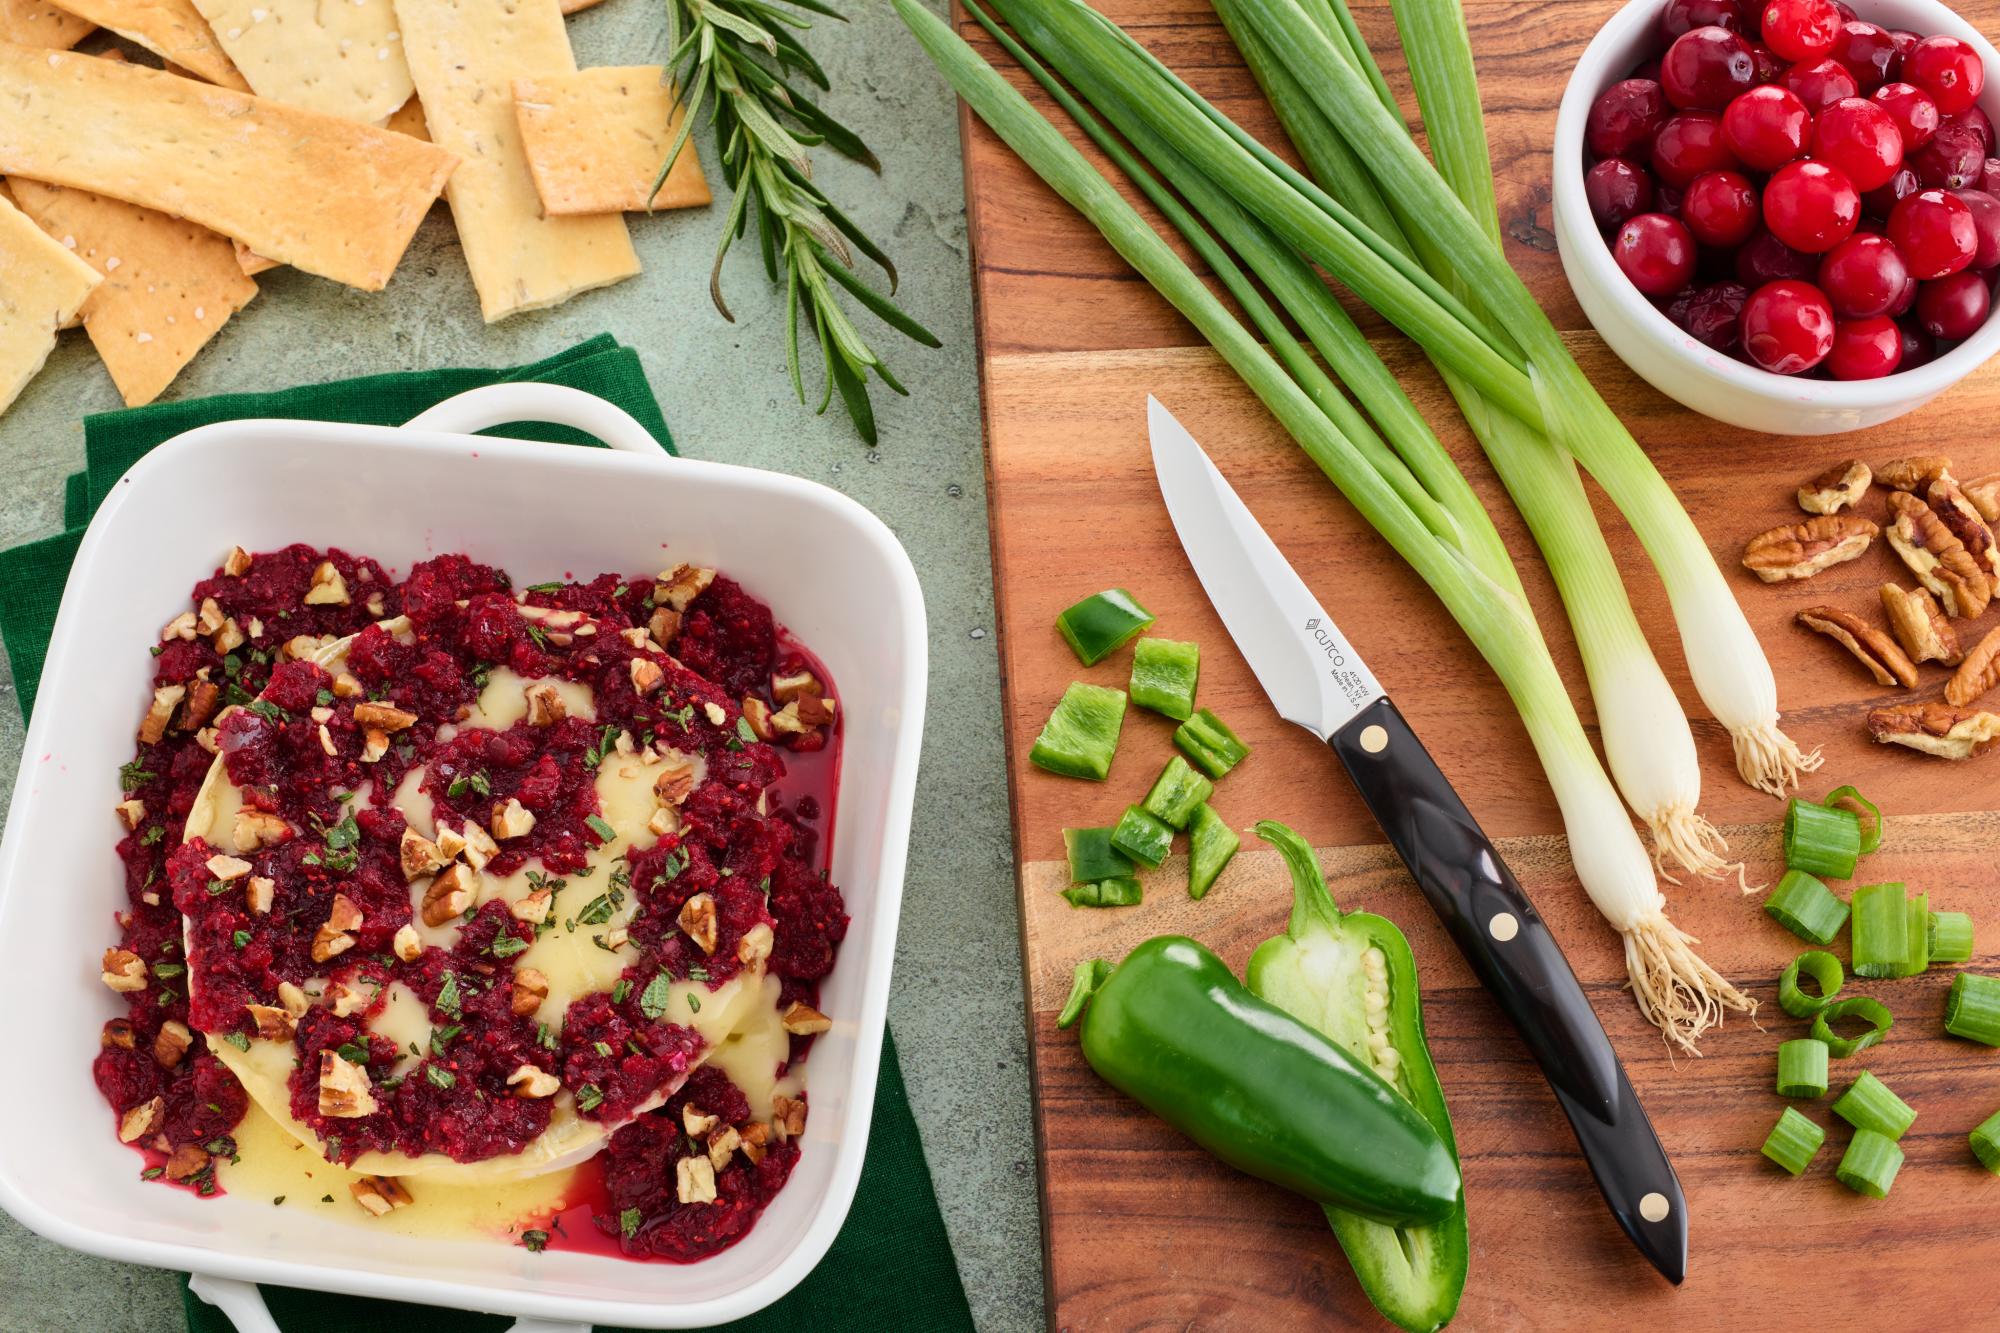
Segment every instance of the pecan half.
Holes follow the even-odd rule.
[[[1961,489],[1983,518],[1990,523],[2000,523],[2000,471],[1961,484]]]
[[[1840,642],[1883,686],[1900,685],[1906,689],[1914,687],[1917,681],[1916,666],[1890,636],[1852,613],[1834,607],[1820,606],[1802,610],[1795,615],[1798,624]]]
[[[2000,571],[2000,544],[1980,512],[1955,481],[1945,477],[1932,484],[1926,495],[1931,508],[1987,574],[1990,582]]]
[[[1916,456],[1894,460],[1881,466],[1875,473],[1875,479],[1882,484],[1896,490],[1908,492],[1921,491],[1940,478],[1950,476],[1951,459],[1943,456]]]
[[[1859,460],[1849,460],[1828,469],[1798,489],[1797,500],[1802,509],[1815,514],[1833,514],[1845,507],[1856,504],[1865,494],[1874,476],[1867,464]]]
[[[1968,653],[1945,688],[1945,699],[1951,706],[1963,708],[2000,685],[2000,626],[1992,630]]]
[[[2000,735],[2000,714],[1934,703],[1909,703],[1871,710],[1866,721],[1872,738],[1881,743],[1898,744],[1947,759],[1964,760],[1989,747]]]
[[[1936,661],[1948,666],[1955,665],[1963,658],[1963,651],[1955,630],[1928,591],[1921,588],[1909,593],[1893,583],[1884,583],[1880,589],[1880,598],[1891,628],[1913,662]]]
[[[1780,526],[1754,537],[1747,545],[1741,563],[1767,583],[1809,578],[1836,564],[1856,558],[1863,553],[1880,530],[1874,522],[1852,515],[1822,515],[1800,523]]]
[[[1984,611],[1991,597],[1991,586],[1986,575],[1960,541],[1929,506],[1913,495],[1897,492],[1889,498],[1896,518],[1884,535],[1922,585],[1938,597],[1949,616],[1974,619]]]

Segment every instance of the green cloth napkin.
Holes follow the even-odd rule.
[[[66,479],[64,533],[0,552],[0,637],[8,650],[24,716],[30,713],[68,571],[89,517],[129,467],[152,448],[183,431],[217,421],[255,417],[398,425],[441,400],[474,387],[508,380],[559,383],[594,393],[632,413],[670,453],[676,452],[635,352],[602,335],[543,361],[511,369],[450,370],[383,375],[264,394],[240,394],[154,405],[86,418],[86,471]],[[762,1313],[725,1326],[738,1333],[777,1329],[972,1330],[973,1324],[909,1106],[893,1040],[885,1036],[867,1157],[848,1219],[821,1264],[792,1292]],[[266,1286],[266,1302],[285,1333],[368,1333],[421,1328],[427,1333],[496,1333],[510,1323],[502,1317]],[[230,1333],[227,1319],[183,1287],[190,1333]],[[588,445],[598,442],[565,428],[536,423],[496,428],[494,434]]]

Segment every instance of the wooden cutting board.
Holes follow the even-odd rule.
[[[1429,1029],[1463,1152],[1473,1254],[1459,1327],[1619,1327],[1666,1319],[1683,1328],[1956,1327],[1990,1303],[1987,1272],[2000,1257],[1994,1182],[1970,1158],[1964,1135],[2000,1105],[2000,1054],[1941,1036],[1942,1002],[1953,969],[1850,989],[1882,996],[1900,1020],[1886,1045],[1834,1067],[1834,1089],[1871,1067],[1919,1109],[1903,1173],[1886,1202],[1853,1196],[1831,1178],[1847,1133],[1824,1100],[1800,1106],[1831,1133],[1805,1178],[1791,1181],[1756,1152],[1784,1104],[1773,1092],[1776,1043],[1804,1029],[1776,1008],[1775,974],[1801,946],[1728,882],[1665,884],[1672,916],[1703,939],[1706,957],[1762,1001],[1761,1027],[1739,1018],[1703,1043],[1704,1059],[1672,1058],[1626,994],[1619,944],[1575,883],[1552,800],[1505,695],[1426,588],[1347,506],[1185,323],[983,127],[967,117],[965,147],[984,376],[992,510],[1052,1327],[1116,1330],[1155,1326],[1243,1329],[1378,1325],[1315,1207],[1220,1166],[1095,1076],[1054,1021],[1075,963],[1168,931],[1195,935],[1239,968],[1257,942],[1283,929],[1289,896],[1281,864],[1246,831],[1260,817],[1288,821],[1315,842],[1342,906],[1380,911],[1402,924],[1420,959]],[[1320,745],[1274,716],[1180,555],[1150,473],[1143,422],[1150,391],[1193,431],[1362,652],[1508,859],[1569,954],[1679,1170],[1692,1217],[1691,1276],[1676,1292],[1639,1259],[1604,1208],[1550,1092]],[[1978,921],[1978,969],[1999,970],[2000,753],[1959,765],[1871,745],[1861,731],[1865,709],[1886,696],[1840,650],[1792,625],[1796,610],[1825,602],[1878,618],[1877,585],[1905,575],[1885,547],[1804,584],[1764,587],[1736,564],[1747,537],[1798,514],[1795,486],[1834,460],[1944,451],[1966,476],[2000,469],[2000,374],[1989,367],[1927,410],[1862,435],[1820,440],[1752,436],[1685,411],[1629,373],[1590,333],[1564,281],[1549,228],[1549,148],[1563,78],[1614,4],[1592,0],[1467,0],[1512,260],[1568,335],[1584,365],[1674,485],[1732,582],[1777,671],[1788,729],[1827,757],[1808,794],[1855,782],[1894,816],[1867,880],[1903,879]],[[1189,902],[1179,856],[1152,875],[1142,907],[1088,912],[1065,904],[1062,827],[1111,823],[1172,753],[1166,721],[1133,709],[1108,783],[1057,779],[1026,764],[1030,742],[1070,679],[1124,685],[1130,652],[1083,670],[1052,629],[1064,605],[1107,586],[1125,586],[1158,616],[1156,632],[1203,645],[1202,698],[1255,748],[1214,797],[1247,846],[1206,900]],[[1600,513],[1642,619],[1692,718],[1704,765],[1704,806],[1761,881],[1775,877],[1779,805],[1736,780],[1725,733],[1698,708],[1656,578],[1628,529],[1600,499]],[[1102,7],[1266,143],[1281,141],[1251,81],[1203,0],[1103,0]],[[1587,726],[1591,708],[1558,602],[1530,540],[1427,366],[1392,332],[1377,343],[1480,489],[1513,551]],[[1363,1],[1357,15],[1399,90],[1404,86],[1387,3]],[[2000,28],[2000,0],[1974,0],[1968,17]],[[1005,59],[961,14],[961,31],[996,61]],[[1930,668],[1918,696],[1937,696],[1945,673]]]

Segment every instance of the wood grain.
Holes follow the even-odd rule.
[[[1256,748],[1214,800],[1235,827],[1278,817],[1314,840],[1342,904],[1385,912],[1405,927],[1421,961],[1432,1040],[1464,1152],[1474,1256],[1460,1328],[1594,1328],[1670,1318],[1680,1327],[1790,1328],[1805,1307],[1819,1326],[1962,1327],[2000,1250],[2000,1230],[1977,1220],[1992,1183],[1968,1155],[1963,1134],[2000,1105],[2000,1060],[1939,1035],[1948,970],[1860,989],[1886,998],[1900,1019],[1888,1044],[1834,1070],[1835,1089],[1867,1065],[1920,1109],[1902,1178],[1883,1204],[1854,1197],[1832,1181],[1844,1127],[1797,1183],[1762,1162],[1756,1148],[1783,1105],[1772,1091],[1776,1042],[1801,1032],[1774,1004],[1776,971],[1800,946],[1729,883],[1664,884],[1671,911],[1717,965],[1765,1002],[1761,1027],[1738,1021],[1705,1043],[1705,1059],[1673,1061],[1624,993],[1618,941],[1587,903],[1569,867],[1558,814],[1506,696],[1427,589],[1362,522],[1184,322],[982,126],[967,118],[965,142],[989,446],[992,518],[1042,1171],[1051,1325],[1062,1329],[1378,1327],[1316,1209],[1222,1168],[1094,1076],[1053,1022],[1073,964],[1166,931],[1194,934],[1239,967],[1255,943],[1283,929],[1289,891],[1279,862],[1251,844],[1205,901],[1189,903],[1178,859],[1155,872],[1141,908],[1081,913],[1062,902],[1061,827],[1107,823],[1142,793],[1171,750],[1167,722],[1133,709],[1109,782],[1089,785],[1028,768],[1027,747],[1069,679],[1123,685],[1128,654],[1083,671],[1051,628],[1060,608],[1101,586],[1125,586],[1158,615],[1157,632],[1203,644],[1202,698]],[[1677,1293],[1651,1273],[1609,1219],[1547,1088],[1316,741],[1276,719],[1184,563],[1147,466],[1143,401],[1154,392],[1195,432],[1370,663],[1504,853],[1568,952],[1680,1171],[1693,1218],[1692,1275]],[[1957,766],[1869,744],[1860,720],[1885,694],[1835,648],[1791,624],[1797,609],[1825,602],[1878,618],[1876,585],[1908,576],[1884,548],[1799,586],[1764,587],[1736,564],[1749,536],[1798,516],[1791,491],[1828,462],[1941,450],[1968,476],[2000,468],[1988,424],[2000,410],[2000,374],[1981,372],[1924,412],[1859,436],[1804,441],[1743,433],[1687,412],[1634,377],[1589,332],[1564,281],[1548,230],[1548,148],[1563,78],[1613,4],[1592,0],[1467,0],[1511,258],[1707,536],[1777,670],[1788,729],[1828,757],[1810,792],[1856,782],[1896,816],[1866,878],[1904,880],[1981,922],[1978,968],[2000,968],[2000,932],[1988,925],[2000,848],[2000,756]],[[1703,761],[1704,805],[1760,879],[1776,871],[1778,804],[1736,781],[1726,737],[1693,696],[1658,582],[1624,522],[1592,491],[1636,607],[1693,722]],[[1381,351],[1479,488],[1513,552],[1587,727],[1593,718],[1559,603],[1522,525],[1421,356],[1369,315]],[[1100,6],[1266,142],[1284,148],[1233,50],[1201,0],[1108,0]],[[1403,86],[1386,3],[1355,6],[1394,86]],[[2000,0],[1967,9],[1975,24],[2000,19]],[[1931,668],[1916,697],[1936,697],[1944,675]]]

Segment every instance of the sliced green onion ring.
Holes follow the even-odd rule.
[[[1865,855],[1873,852],[1880,847],[1882,839],[1883,819],[1878,806],[1861,795],[1855,786],[1847,785],[1838,788],[1828,794],[1821,804],[1827,809],[1836,809],[1842,801],[1850,801],[1866,809],[1872,818],[1872,825],[1861,834],[1860,852]]]
[[[1904,1159],[1903,1151],[1894,1139],[1870,1130],[1856,1130],[1836,1170],[1837,1179],[1853,1191],[1880,1200],[1887,1196]]]
[[[1776,1091],[1781,1097],[1816,1098],[1824,1094],[1828,1087],[1828,1047],[1823,1041],[1808,1038],[1784,1041],[1778,1048]]]
[[[1900,1139],[1917,1117],[1917,1111],[1897,1095],[1871,1071],[1864,1070],[1833,1104],[1833,1112],[1858,1129],[1872,1131],[1893,1139]]]
[[[1826,1043],[1833,1058],[1848,1058],[1884,1040],[1893,1025],[1893,1016],[1887,1006],[1870,997],[1854,997],[1844,1000],[1837,1000],[1823,1007],[1813,1018],[1811,1037]],[[1870,1029],[1853,1038],[1843,1038],[1834,1033],[1833,1024],[1846,1018],[1858,1018],[1870,1024]]]
[[[1850,930],[1852,970],[1857,977],[1886,978],[1906,975],[1910,963],[1909,916],[1906,887],[1901,881],[1858,886],[1852,893]]]
[[[1787,1106],[1762,1146],[1762,1154],[1795,1177],[1802,1173],[1824,1143],[1825,1130],[1795,1109]]]
[[[1821,950],[1805,951],[1787,965],[1779,979],[1779,1002],[1785,1013],[1796,1018],[1811,1018],[1835,1000],[1845,980],[1843,967],[1835,955]],[[1808,995],[1800,988],[1799,979],[1802,972],[1816,982],[1821,993],[1817,996]]]
[[[1993,1174],[2000,1175],[2000,1112],[1996,1112],[1972,1131],[1969,1136],[1969,1143],[1974,1154],[1985,1168]]]
[[[1944,1023],[1946,1032],[1990,1046],[2000,1046],[2000,978],[1970,973],[1960,973],[1954,979],[1948,994]]]
[[[1931,912],[1928,917],[1927,930],[1931,962],[1937,963],[1962,963],[1970,960],[1974,950],[1973,922],[1969,914],[1958,912]]]
[[[1763,908],[1767,914],[1794,934],[1810,943],[1822,945],[1830,943],[1849,919],[1850,907],[1820,881],[1803,870],[1788,870],[1767,898]]]
[[[1794,798],[1789,803],[1783,829],[1783,850],[1787,867],[1818,876],[1847,879],[1853,876],[1861,850],[1862,839],[1859,817],[1849,810],[1835,809]]]

